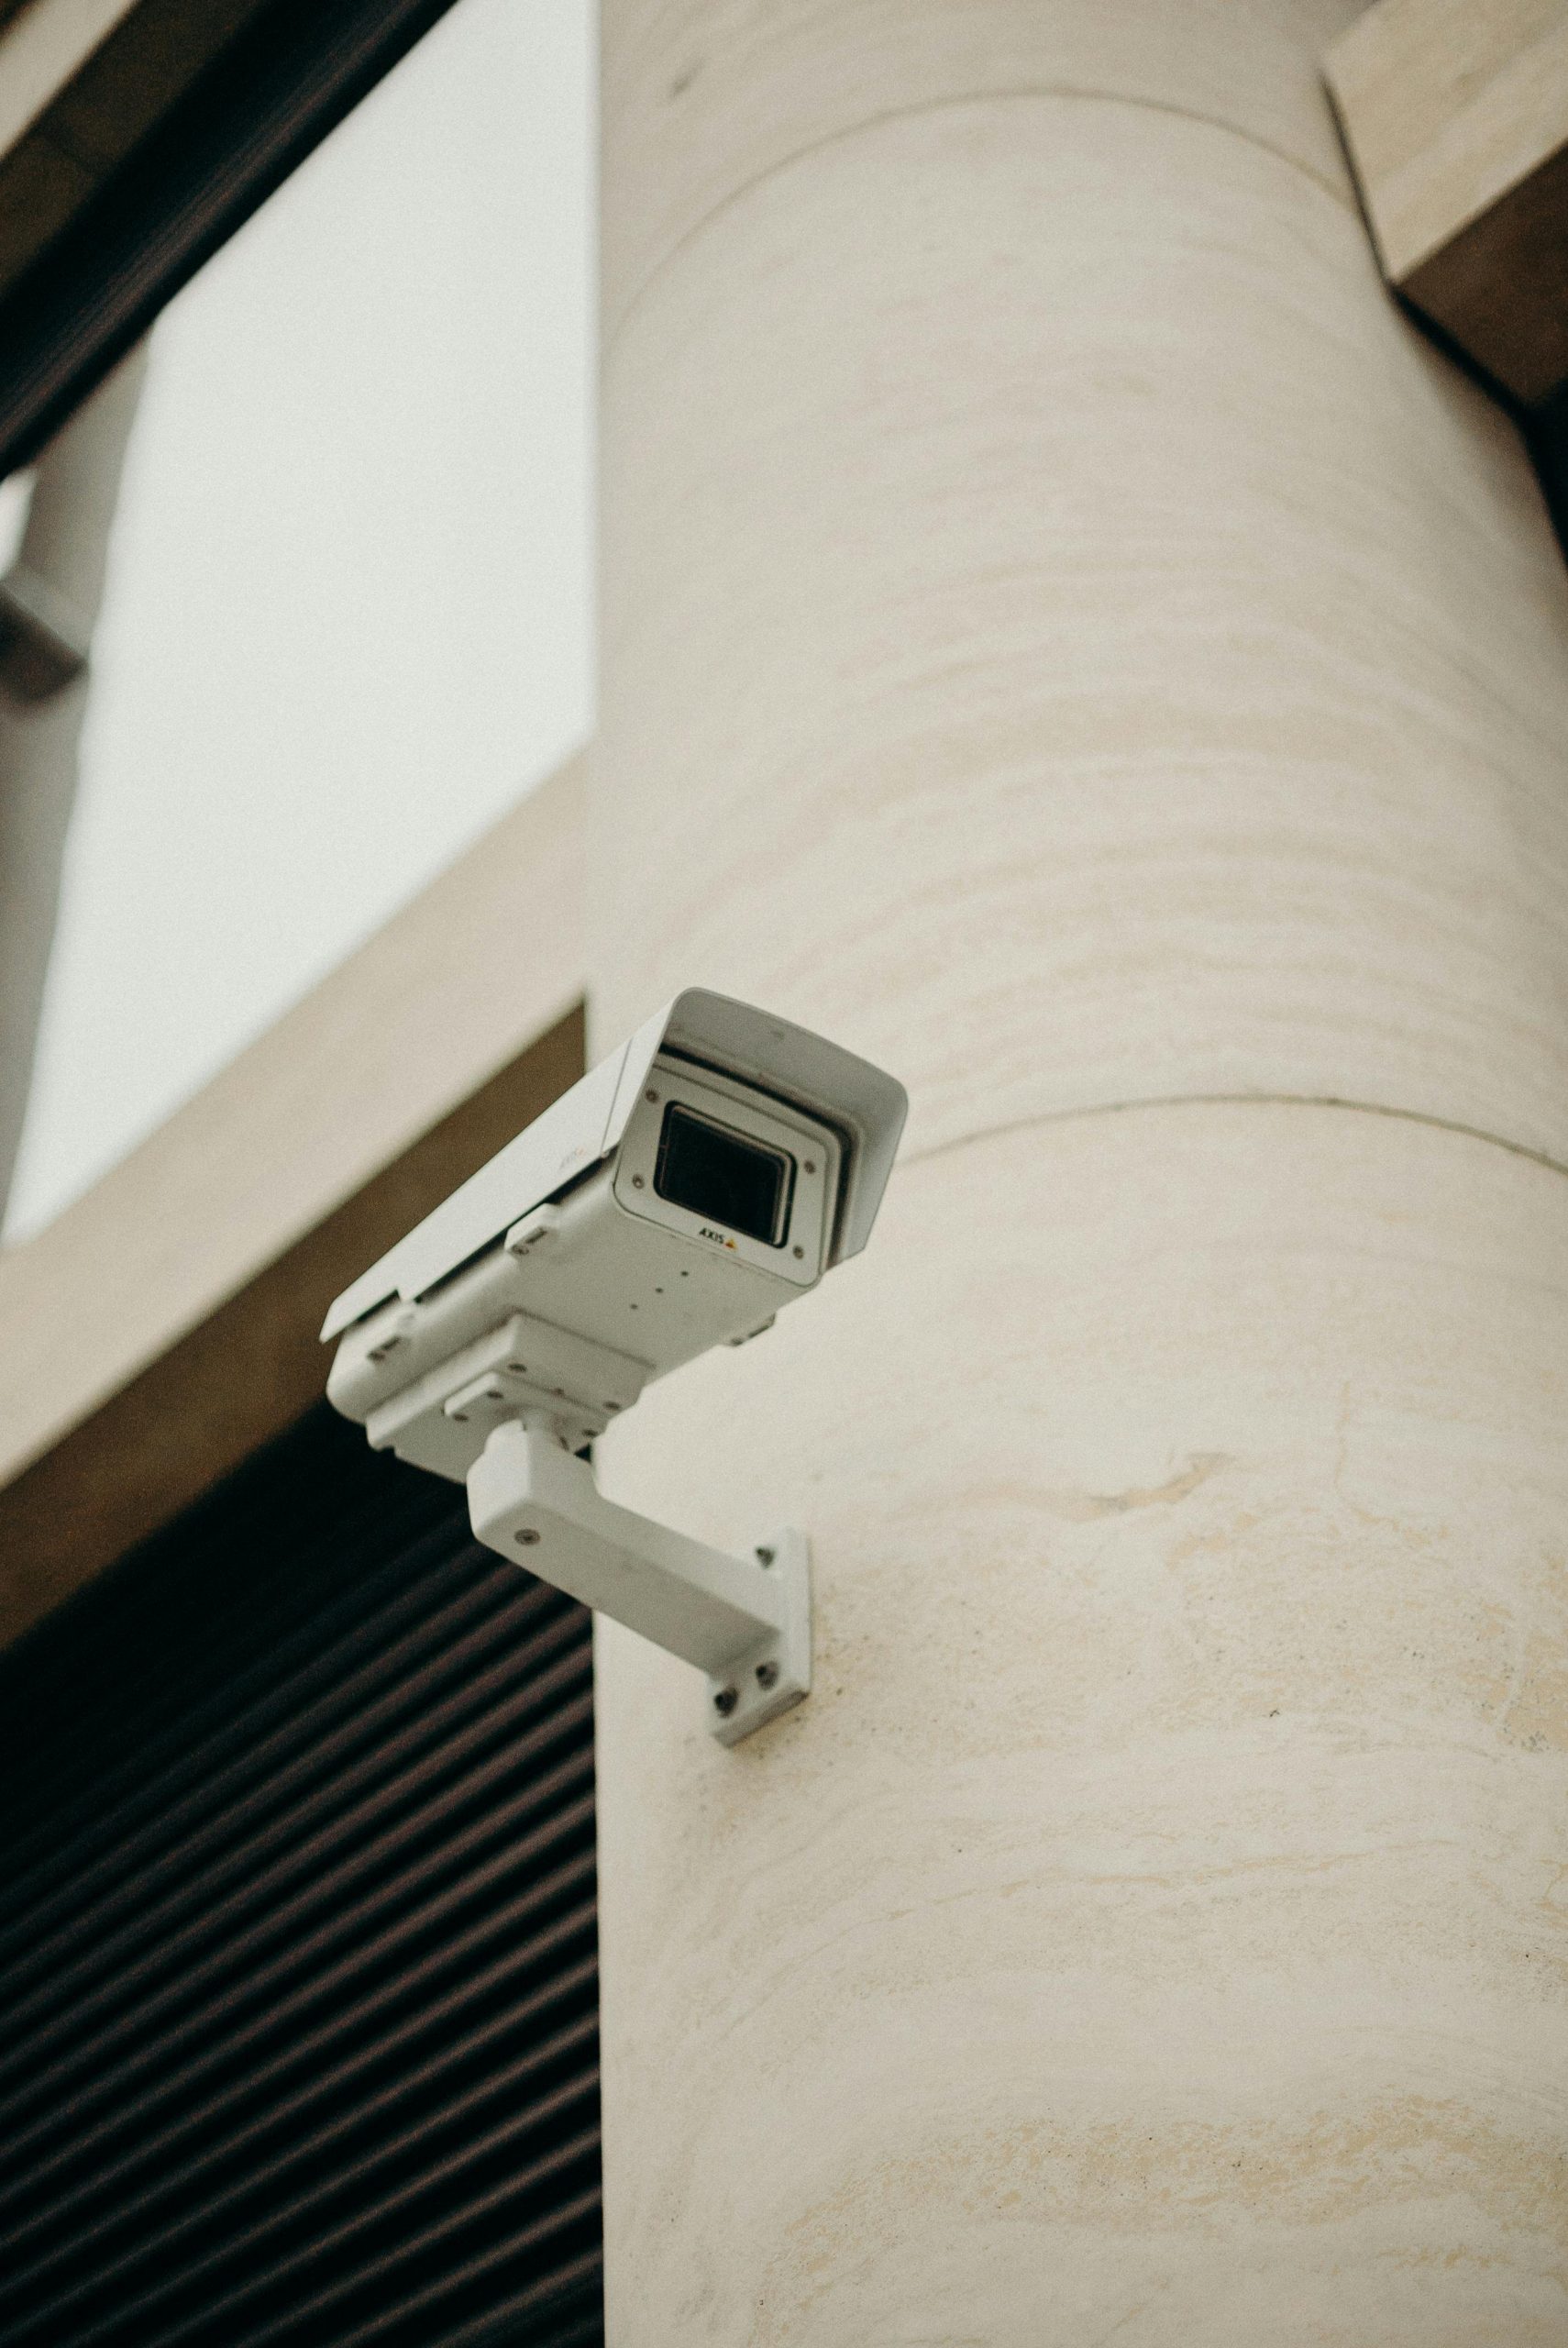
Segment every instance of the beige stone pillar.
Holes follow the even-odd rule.
[[[1354,0],[610,0],[605,28],[604,723],[596,779],[596,1002],[602,1044],[688,980],[753,995],[886,1061],[911,1089],[909,1141],[871,1251],[759,1342],[661,1385],[605,1448],[606,1487],[710,1538],[740,1542],[792,1517],[816,1540],[820,1682],[808,1706],[733,1755],[705,1737],[690,1673],[609,1628],[600,1643],[607,2237],[612,2348],[1558,2348],[1568,2333],[1568,583],[1512,430],[1402,322],[1381,290],[1317,77]]]

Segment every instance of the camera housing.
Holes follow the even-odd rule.
[[[906,1096],[895,1080],[823,1038],[729,999],[694,989],[680,995],[447,1199],[332,1304],[321,1335],[339,1343],[326,1389],[334,1406],[366,1426],[373,1445],[460,1481],[498,1419],[527,1408],[553,1416],[579,1448],[635,1401],[646,1384],[717,1344],[743,1342],[867,1240],[905,1116]]]
[[[717,1674],[718,1733],[730,1743],[803,1693],[809,1681],[809,1607],[775,1600],[784,1576],[758,1585],[756,1560],[734,1561],[615,1511],[596,1492],[585,1457],[594,1438],[654,1380],[717,1344],[743,1344],[867,1241],[884,1191],[905,1114],[906,1094],[895,1079],[823,1038],[723,995],[686,991],[465,1183],[335,1301],[321,1334],[337,1346],[326,1393],[338,1411],[365,1425],[371,1445],[469,1486],[475,1532],[493,1546],[527,1546],[531,1567],[625,1620],[647,1609],[653,1584],[627,1595],[629,1565],[680,1581],[680,1559],[709,1589],[706,1623],[662,1640]],[[753,1678],[739,1692],[724,1676],[723,1646],[740,1637],[743,1615]],[[761,1545],[769,1568],[792,1559],[805,1574],[803,1539],[782,1534]],[[614,1569],[585,1567],[591,1518],[601,1551],[619,1548]],[[555,1547],[575,1534],[576,1557],[544,1556],[546,1514]],[[793,1623],[784,1656],[782,1612]]]

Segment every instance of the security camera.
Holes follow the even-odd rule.
[[[690,989],[657,1015],[448,1198],[335,1301],[321,1335],[338,1343],[326,1393],[379,1448],[467,1486],[476,1538],[702,1667],[709,1674],[709,1726],[733,1744],[809,1692],[811,1667],[809,1557],[803,1534],[776,1533],[742,1558],[712,1549],[617,1507],[599,1494],[588,1452],[595,1437],[654,1380],[714,1346],[742,1344],[770,1327],[778,1312],[867,1243],[889,1176],[908,1102],[896,1080],[820,1036],[724,996]]]

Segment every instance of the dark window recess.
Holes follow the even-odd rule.
[[[461,1490],[368,1453],[361,1433],[321,1411],[0,1658],[0,2339],[16,2348],[478,2348],[482,2342],[581,2348],[602,2338],[591,1693],[588,1613],[469,1540]]]

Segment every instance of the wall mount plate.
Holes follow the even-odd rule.
[[[812,1613],[810,1545],[805,1533],[788,1527],[757,1546],[755,1556],[780,1593],[783,1618],[778,1630],[723,1673],[709,1676],[710,1731],[722,1744],[732,1746],[792,1708],[810,1693],[812,1682]]]
[[[809,1543],[803,1533],[787,1528],[744,1556],[720,1551],[609,1501],[599,1491],[591,1463],[569,1447],[558,1425],[533,1414],[496,1425],[467,1475],[471,1525],[479,1542],[701,1669],[707,1677],[705,1715],[710,1732],[725,1745],[735,1744],[800,1701],[811,1689],[812,1605]]]

